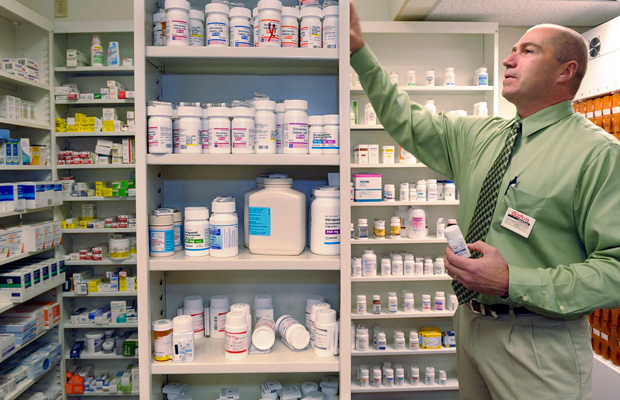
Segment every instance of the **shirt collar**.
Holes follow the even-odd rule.
[[[555,104],[540,111],[524,119],[523,119],[517,114],[514,120],[522,122],[522,133],[524,136],[528,136],[541,130],[549,126],[574,113],[571,100],[567,100],[562,102]]]

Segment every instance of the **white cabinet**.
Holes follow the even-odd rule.
[[[305,99],[309,104],[308,115],[345,114],[348,102],[348,86],[339,86],[348,75],[348,50],[329,49],[174,47],[151,47],[151,16],[156,9],[155,1],[145,0],[136,5],[136,75],[145,77],[144,81],[136,83],[137,136],[139,157],[137,170],[139,219],[138,234],[138,265],[140,277],[139,308],[147,317],[140,320],[140,348],[151,349],[151,322],[163,318],[173,319],[186,295],[201,295],[206,303],[212,295],[227,294],[233,303],[252,303],[255,295],[267,292],[273,296],[275,317],[289,313],[298,320],[304,322],[306,297],[316,294],[323,295],[333,308],[339,309],[341,300],[339,279],[341,260],[340,256],[316,256],[307,249],[300,256],[256,256],[243,247],[243,193],[255,187],[255,177],[265,173],[285,173],[294,180],[293,188],[304,193],[309,200],[313,187],[327,184],[327,173],[340,172],[342,159],[339,155],[239,154],[146,154],[146,101],[161,100],[177,104],[181,102],[218,103],[252,99],[255,92],[267,94],[272,100]],[[260,382],[272,379],[299,385],[306,380],[320,381],[324,375],[339,375],[340,357],[323,358],[315,356],[312,348],[293,353],[279,339],[269,354],[251,354],[243,361],[231,361],[224,358],[224,340],[206,337],[197,340],[196,360],[190,363],[156,362],[148,350],[140,352],[141,376],[141,394],[151,399],[164,398],[160,391],[164,382],[190,383],[189,394],[216,398],[221,387],[239,386],[242,397],[260,398]],[[159,207],[211,206],[211,200],[222,195],[234,195],[240,223],[240,254],[232,258],[185,257],[181,251],[172,257],[149,258],[147,212]],[[348,16],[348,4],[341,2],[341,11]],[[251,8],[257,3],[250,0],[246,5]],[[297,1],[284,1],[285,5],[294,5]],[[349,148],[345,140],[341,148]]]
[[[350,360],[349,368],[351,380],[349,386],[342,375],[342,389],[356,399],[418,399],[458,399],[455,348],[443,348],[432,350],[395,350],[392,335],[395,329],[403,331],[408,344],[409,330],[438,326],[442,331],[453,330],[452,311],[422,312],[422,294],[430,294],[432,299],[435,291],[445,291],[447,296],[452,293],[450,276],[444,275],[350,277],[348,260],[342,260],[342,293],[348,292],[350,296],[349,310],[352,323],[342,327],[342,365]],[[497,108],[497,74],[493,67],[497,65],[497,24],[487,23],[368,22],[361,23],[365,40],[387,71],[398,73],[400,89],[408,93],[413,101],[423,103],[428,98],[434,98],[438,111],[464,110],[472,115],[474,103],[487,101],[490,115],[495,115]],[[351,257],[361,257],[365,249],[373,248],[380,266],[380,256],[388,256],[390,252],[410,253],[417,257],[443,257],[446,239],[436,237],[435,227],[438,218],[457,218],[459,201],[399,201],[397,194],[397,201],[373,203],[350,203],[350,220],[357,227],[358,218],[367,218],[369,226],[369,239],[350,238]],[[382,184],[394,184],[397,192],[401,182],[415,182],[421,179],[446,179],[422,164],[398,163],[398,145],[383,129],[382,125],[367,125],[364,116],[364,107],[368,100],[360,86],[351,86],[351,99],[358,102],[358,123],[351,126],[350,159],[356,144],[372,144],[396,146],[396,164],[350,164],[349,174],[365,173],[382,174]],[[398,206],[424,207],[430,236],[418,239],[404,238],[398,239],[374,238],[372,231],[374,219],[386,220],[386,229]],[[380,365],[385,361],[402,364],[405,369],[405,384],[401,386],[361,387],[357,375],[358,366]],[[414,292],[415,312],[403,313],[401,304],[397,313],[386,312],[388,291],[397,292],[400,303],[402,289]],[[381,295],[383,312],[379,314],[356,314],[356,300],[358,295],[365,295],[371,311],[373,294]],[[356,337],[350,330],[361,324],[368,328],[371,345],[369,351],[347,350],[355,347],[349,342]],[[424,374],[426,366],[434,366],[436,381],[440,370],[446,370],[448,379],[446,385],[424,385]],[[378,327],[387,333],[387,350],[375,350],[372,345],[373,327]],[[474,71],[485,64],[489,71],[489,86],[473,86]],[[454,67],[456,78],[456,86],[441,86],[443,69],[447,67]],[[417,365],[420,371],[420,384],[410,385],[407,371],[407,365]],[[424,71],[430,68],[435,69],[436,87],[424,86]],[[405,77],[408,69],[416,69],[416,86],[406,86]]]

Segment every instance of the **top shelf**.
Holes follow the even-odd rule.
[[[336,74],[338,70],[338,49],[276,48],[258,48],[252,47],[246,48],[224,47],[190,47],[146,46],[146,57],[163,68],[166,73],[205,73],[266,75],[287,74],[311,74],[315,75]]]
[[[0,4],[0,13],[2,17],[11,21],[19,23],[30,23],[46,31],[51,32],[54,24],[49,20],[27,7],[14,0],[3,0]]]
[[[35,88],[45,90],[49,90],[49,86],[47,84],[37,83],[18,77],[14,75],[11,75],[4,71],[0,71],[0,82],[7,86],[14,87]]]
[[[404,91],[408,93],[412,93],[424,95],[445,93],[450,94],[458,93],[463,94],[468,94],[486,92],[493,92],[494,88],[493,86],[399,86],[399,90]],[[354,86],[350,88],[351,94],[365,94],[361,86]]]
[[[53,25],[53,29],[54,33],[96,33],[127,32],[134,32],[133,20],[120,20],[118,21],[80,21],[76,22],[66,21],[56,21]]]
[[[363,33],[374,34],[386,33],[387,34],[401,33],[408,34],[454,34],[458,35],[467,34],[497,34],[498,30],[498,23],[492,22],[460,22],[456,25],[454,22],[420,21],[361,21],[361,28]]]

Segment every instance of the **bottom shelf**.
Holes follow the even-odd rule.
[[[58,366],[58,362],[49,368],[49,370],[44,373],[36,379],[27,379],[19,383],[14,391],[8,394],[3,400],[11,400],[16,399],[22,394],[29,388],[41,379],[47,375],[47,374]]]
[[[133,392],[130,394],[125,394],[121,393],[119,394],[101,393],[94,393],[72,394],[67,394],[67,397],[75,398],[82,397],[120,397],[135,396],[139,396],[139,392]]]
[[[439,385],[437,382],[433,385],[427,385],[421,382],[415,386],[407,382],[400,386],[390,386],[392,387],[382,386],[377,388],[373,387],[362,387],[356,382],[352,382],[351,387],[351,393],[377,393],[400,392],[411,392],[434,391],[447,391],[458,390],[458,380],[454,378],[455,379],[448,379],[446,385]]]

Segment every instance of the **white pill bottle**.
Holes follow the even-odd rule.
[[[228,47],[229,16],[229,8],[226,4],[218,3],[210,3],[205,6],[206,22],[206,42],[207,46],[211,46]]]
[[[235,199],[231,197],[218,197],[212,201],[212,215],[210,221],[210,255],[214,257],[232,257],[238,255],[238,218],[235,212]]]
[[[147,126],[148,132],[148,148],[150,154],[168,154],[172,153],[172,121],[171,117],[172,113],[172,107],[170,103],[152,101],[148,103],[147,112],[149,117]]]
[[[282,3],[278,0],[260,0],[257,5],[259,13],[259,36],[258,47],[281,47],[281,19]]]
[[[333,6],[328,6],[323,8],[323,27],[322,32],[323,48],[338,48],[338,5]]]
[[[166,40],[165,42],[167,46],[189,46],[189,17],[190,3],[185,0],[166,0]]]
[[[283,7],[282,11],[281,32],[281,47],[291,47],[295,48],[299,47],[299,10],[295,7]]]
[[[278,177],[264,178],[264,189],[250,194],[249,199],[249,250],[254,254],[285,255],[298,255],[304,250],[306,241],[306,195],[291,188],[294,181],[290,178]]]
[[[276,154],[276,116],[275,111],[276,105],[275,101],[267,100],[255,100],[254,105],[256,112],[254,120],[255,139],[254,150],[256,154]]]
[[[185,255],[190,257],[197,256],[204,256],[209,255],[210,249],[210,242],[209,211],[207,207],[185,207],[184,240]]]
[[[255,112],[253,108],[247,107],[233,107],[231,111],[233,118],[231,126],[232,148],[232,154],[250,154],[254,153],[254,120]]]
[[[307,100],[284,100],[284,107],[285,110],[283,118],[282,139],[282,152],[285,154],[308,154],[308,138],[309,120],[307,112],[308,104]]]
[[[209,133],[209,153],[227,154],[231,154],[231,123],[230,118],[231,112],[228,107],[211,107],[207,109]]]
[[[203,11],[199,9],[190,9],[189,14],[189,46],[205,46],[205,15]]]
[[[178,108],[179,124],[179,150],[180,154],[197,154],[202,153],[202,141],[201,137],[202,123],[201,119],[202,113],[202,109],[198,106],[181,106]]]
[[[234,7],[230,9],[229,36],[229,47],[251,47],[251,13],[250,9],[243,7]]]
[[[312,253],[322,255],[336,255],[340,254],[340,238],[341,232],[339,197],[341,192],[329,187],[325,187],[315,191],[315,199],[312,203],[311,208],[311,230],[311,241],[310,249]]]
[[[300,12],[300,48],[321,48],[322,44],[321,29],[322,31],[322,10],[318,7],[303,7]]]

